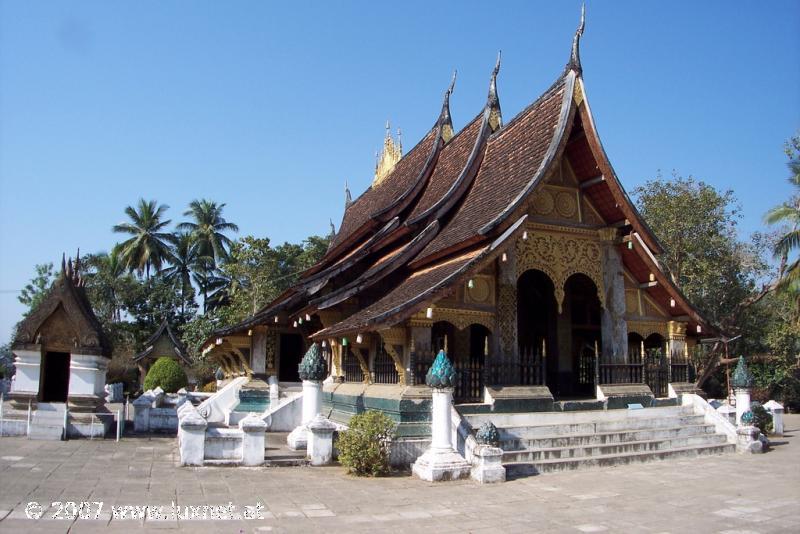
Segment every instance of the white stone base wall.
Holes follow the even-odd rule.
[[[400,438],[393,441],[390,447],[390,463],[393,467],[407,469],[431,446],[431,438]]]

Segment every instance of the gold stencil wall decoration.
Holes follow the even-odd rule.
[[[497,311],[497,316],[499,320],[499,338],[501,351],[505,354],[510,354],[512,353],[517,341],[516,325],[517,321],[517,291],[515,286],[508,284],[501,284],[499,287]]]
[[[587,276],[595,283],[601,306],[605,308],[605,295],[602,266],[602,254],[600,244],[594,239],[577,235],[551,233],[538,230],[528,230],[528,240],[517,240],[517,273],[520,275],[531,269],[539,270],[548,275],[554,284],[559,313],[562,313],[566,281],[574,274],[581,273]]]

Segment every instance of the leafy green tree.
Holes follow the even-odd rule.
[[[228,248],[231,244],[231,240],[225,233],[230,231],[238,232],[239,228],[236,224],[227,221],[222,215],[225,204],[204,199],[192,201],[184,215],[192,218],[192,220],[178,225],[178,230],[189,232],[192,236],[198,249],[198,255],[213,258],[216,265],[228,258]]]
[[[143,389],[148,390],[160,387],[167,393],[173,393],[186,386],[188,383],[187,375],[181,366],[175,359],[167,357],[159,357],[149,370],[144,380]]]
[[[759,283],[768,273],[769,267],[752,244],[739,242],[736,233],[736,226],[741,217],[741,210],[732,191],[718,191],[710,185],[691,177],[684,178],[674,173],[672,180],[665,180],[661,175],[634,190],[638,209],[661,242],[665,250],[661,258],[664,268],[692,302],[714,323],[729,332],[738,331],[743,309],[751,304]]]
[[[787,142],[785,151],[789,159],[788,165],[790,172],[788,180],[794,192],[788,201],[771,209],[765,216],[765,221],[770,225],[784,225],[784,231],[775,244],[774,251],[775,256],[780,259],[780,269],[777,289],[788,292],[794,296],[796,304],[800,304],[800,257],[796,256],[800,249],[800,133]]]
[[[99,253],[86,255],[81,261],[82,276],[84,280],[87,293],[97,316],[108,327],[109,323],[120,322],[122,319],[124,295],[133,291],[139,282],[130,274],[126,270],[118,254]]]
[[[31,280],[20,292],[18,299],[21,303],[28,306],[28,313],[39,305],[46,295],[55,280],[55,276],[52,263],[40,264],[35,266],[36,275]]]
[[[136,208],[129,206],[125,208],[125,212],[131,221],[118,224],[112,227],[114,232],[131,235],[129,239],[118,245],[115,249],[115,254],[119,254],[121,260],[127,269],[145,275],[149,279],[151,269],[160,270],[164,264],[170,260],[171,254],[169,246],[174,240],[174,236],[164,230],[172,221],[163,217],[168,207],[163,204],[159,205],[155,200],[145,201],[142,197]]]
[[[13,364],[14,358],[10,346],[10,342],[0,346],[0,377],[4,377],[7,378],[12,376],[15,372],[15,368]]]

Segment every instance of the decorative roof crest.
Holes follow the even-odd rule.
[[[349,189],[349,185],[347,179],[345,182],[345,209],[349,208],[349,207],[352,203],[352,199],[350,190]]]
[[[454,69],[451,82],[445,93],[442,108],[438,123],[440,128],[442,140],[447,143],[454,135],[454,130],[451,117],[449,105],[450,96],[453,92],[457,75],[457,70]]]
[[[491,76],[486,111],[489,115],[488,118],[491,129],[495,131],[502,126],[502,117],[496,82],[497,76],[499,72],[501,63],[501,51],[498,52],[496,63]]]
[[[582,68],[580,60],[580,40],[584,32],[585,26],[585,2],[582,5],[580,22],[573,39],[571,54],[567,68],[573,70],[578,74],[582,74]]]
[[[387,119],[386,126],[386,134],[384,140],[382,152],[378,156],[372,187],[377,187],[391,172],[396,164],[402,157],[402,145],[400,139],[401,132],[398,128],[398,137],[396,141],[391,134],[391,125]]]

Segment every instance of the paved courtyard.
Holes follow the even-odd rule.
[[[83,532],[110,529],[118,531],[176,529],[204,532],[413,532],[663,532],[797,532],[800,528],[800,415],[788,415],[786,438],[776,438],[772,452],[758,456],[727,455],[522,478],[498,485],[479,485],[470,481],[430,484],[402,475],[379,479],[356,479],[345,474],[341,468],[177,468],[175,438],[127,438],[120,442],[79,440],[64,442],[29,441],[23,438],[0,438],[0,532]],[[234,514],[260,514],[263,519],[202,520],[203,509],[184,506],[223,505],[234,504]],[[75,521],[73,506],[55,503],[87,502]],[[129,518],[144,511],[149,504],[153,513],[151,519]],[[204,513],[230,516],[229,510],[208,508]],[[26,508],[30,514],[41,514],[41,519],[27,519]],[[263,510],[245,508],[263,502]],[[70,519],[52,519],[54,513]],[[179,518],[172,514],[174,502]]]

